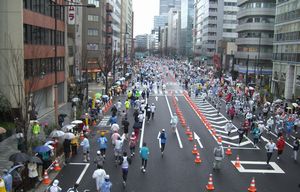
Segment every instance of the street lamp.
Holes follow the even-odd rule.
[[[54,92],[55,97],[54,102],[55,124],[58,125],[58,87],[57,68],[57,7],[81,7],[94,8],[97,6],[90,4],[85,5],[83,4],[58,4],[57,1],[59,0],[51,0],[49,6],[55,7],[54,8],[54,20],[55,24],[54,35],[54,60],[55,66],[54,64],[55,78]],[[74,3],[72,2],[66,1],[69,3]]]

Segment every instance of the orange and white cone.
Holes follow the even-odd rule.
[[[225,154],[229,156],[230,155],[232,155],[231,146],[229,144],[228,147],[225,153]]]
[[[219,134],[217,140],[218,143],[222,143],[222,138]]]
[[[202,162],[202,160],[200,158],[200,153],[198,152],[194,161],[197,165],[198,164]]]
[[[255,178],[253,177],[251,181],[250,186],[248,189],[249,192],[256,192],[257,190],[255,184]]]
[[[191,132],[189,127],[187,127],[186,132],[185,131],[186,135],[191,135]]]
[[[237,155],[236,161],[234,165],[236,168],[240,168],[241,166],[240,162],[239,155]]]
[[[214,127],[212,130],[212,135],[214,136],[218,135],[216,133],[216,129]]]
[[[206,185],[206,189],[210,191],[214,190],[215,189],[213,183],[212,174],[210,174],[209,177],[208,184]]]
[[[47,171],[44,172],[43,180],[43,184],[48,185],[52,182],[51,181],[49,178]]]
[[[197,146],[195,143],[192,151],[192,154],[197,154],[198,153]]]
[[[59,164],[58,160],[55,160],[54,167],[55,172],[56,171],[60,171],[61,169],[61,168]]]
[[[193,141],[194,139],[193,138],[193,134],[190,134],[188,138],[189,141]]]

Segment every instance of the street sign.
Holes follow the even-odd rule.
[[[68,6],[68,24],[71,25],[75,25],[75,16],[76,12],[75,10],[75,6]],[[74,0],[70,0],[69,3],[69,5],[74,5]]]

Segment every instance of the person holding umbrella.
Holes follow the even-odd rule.
[[[63,143],[64,152],[65,158],[65,164],[68,164],[70,156],[71,148],[71,140],[67,139],[65,139]]]

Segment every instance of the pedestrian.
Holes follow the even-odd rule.
[[[165,131],[165,129],[162,129],[162,131],[159,136],[160,140],[161,150],[161,156],[163,157],[165,146],[167,138]]]
[[[220,169],[221,167],[221,162],[224,158],[225,157],[224,150],[224,149],[221,142],[220,143],[219,141],[218,146],[215,147],[213,152],[214,156],[213,169]]]
[[[51,185],[45,190],[48,192],[62,192],[62,189],[58,186],[59,182],[59,180],[55,179],[52,184],[53,185]]]
[[[125,106],[126,114],[130,108],[130,103],[128,99],[125,101]],[[130,91],[130,93],[131,93],[131,92]]]
[[[120,160],[122,153],[123,149],[123,145],[124,139],[121,138],[121,137],[117,137],[119,138],[115,141],[115,144],[114,151],[116,166]]]
[[[101,192],[111,192],[112,184],[110,180],[110,176],[108,175],[107,174],[104,178],[104,180],[103,185],[102,183],[100,190],[101,188]]]
[[[37,138],[40,133],[40,125],[35,121],[33,124],[32,128],[32,132],[35,138]]]
[[[172,131],[175,133],[175,132],[177,128],[178,118],[175,112],[171,117],[170,123]]]
[[[109,120],[110,125],[116,124],[117,122],[117,118],[116,114],[113,114]]]
[[[251,131],[253,138],[254,147],[256,147],[259,140],[260,133],[260,129],[255,125],[252,131]]]
[[[90,145],[89,141],[86,134],[85,136],[84,134],[84,139],[82,141],[80,145],[83,147],[83,161],[86,162],[90,160],[89,151],[90,153]]]
[[[104,162],[105,160],[103,156],[102,156],[100,151],[98,149],[97,154],[96,158],[95,156],[94,162],[98,168],[98,166],[102,166],[103,167],[104,166]]]
[[[135,151],[136,143],[137,142],[136,137],[134,132],[132,132],[132,135],[131,133],[129,144],[131,157],[133,157],[135,155]]]
[[[120,158],[120,162],[119,165],[121,165],[122,170],[123,186],[125,187],[126,185],[128,172],[129,166],[131,163],[131,158],[127,156],[127,152],[123,152],[123,156]]]
[[[65,160],[65,162],[63,163],[67,164],[69,163],[71,148],[71,140],[67,139],[64,139],[63,145]]]
[[[136,139],[136,142],[138,140],[140,129],[142,126],[139,122],[135,122],[133,126],[134,131]]]
[[[151,117],[151,109],[149,105],[147,103],[145,108],[146,112],[147,122],[149,122]]]
[[[233,105],[229,110],[228,112],[231,120],[233,120],[233,119],[235,115],[235,109]]]
[[[147,163],[149,155],[150,151],[149,153],[149,148],[148,148],[146,143],[144,141],[143,146],[140,150],[140,156],[142,160],[141,172],[142,171],[144,174],[146,171]]]
[[[115,145],[116,140],[120,137],[120,134],[115,130],[111,137],[112,144]]]
[[[124,133],[126,138],[128,138],[129,125],[131,124],[129,122],[126,116],[125,118],[122,122],[123,128],[123,133]]]
[[[142,112],[141,110],[138,116],[138,121],[142,127],[142,124],[144,120],[143,110]]]
[[[274,120],[272,115],[267,121],[267,125],[268,131],[269,134],[272,130],[273,124],[274,126]]]
[[[116,116],[118,111],[117,105],[115,103],[111,109],[112,115],[112,116]]]
[[[239,135],[239,146],[240,144],[241,143],[245,133],[246,132],[244,127],[239,127],[237,131]]]
[[[221,106],[221,102],[219,101],[217,101],[216,104],[217,115],[219,115]]]
[[[80,192],[78,190],[79,184],[77,183],[75,183],[73,187],[68,189],[67,192]]]
[[[99,144],[99,149],[103,158],[105,158],[106,150],[108,146],[107,145],[108,140],[107,139],[105,136],[105,133],[103,132],[101,132],[101,136],[97,139],[97,143]]]
[[[3,172],[4,173],[2,177],[2,178],[4,181],[6,192],[12,192],[12,188],[13,180],[12,176],[8,171],[7,169],[4,169]]]
[[[154,119],[154,115],[156,107],[155,106],[153,102],[150,107],[151,111],[151,115],[152,121]]]
[[[100,187],[103,185],[105,176],[106,176],[106,173],[102,166],[97,166],[97,168],[94,172],[92,176],[92,178],[96,180],[96,186],[97,192],[101,192]]]
[[[35,188],[35,187],[38,177],[37,164],[33,162],[29,162],[27,166],[28,170],[29,186],[30,188],[28,189],[32,189]]]
[[[267,164],[269,164],[270,160],[275,149],[277,149],[276,146],[276,145],[271,138],[269,141],[265,146],[265,147],[267,154]]]
[[[230,120],[226,123],[225,128],[226,133],[227,131],[228,136],[230,136],[230,134],[233,128],[234,128],[231,120]]]
[[[282,155],[285,145],[285,141],[283,136],[280,136],[277,141],[276,145],[277,149],[277,159],[279,160],[281,155]]]
[[[79,139],[78,141],[79,137],[77,134],[72,140],[71,138],[71,150],[72,156],[77,155],[77,149],[79,145]]]
[[[297,136],[293,142],[293,157],[295,162],[297,162],[297,157],[299,149],[300,144],[299,140],[299,136],[298,138]]]

